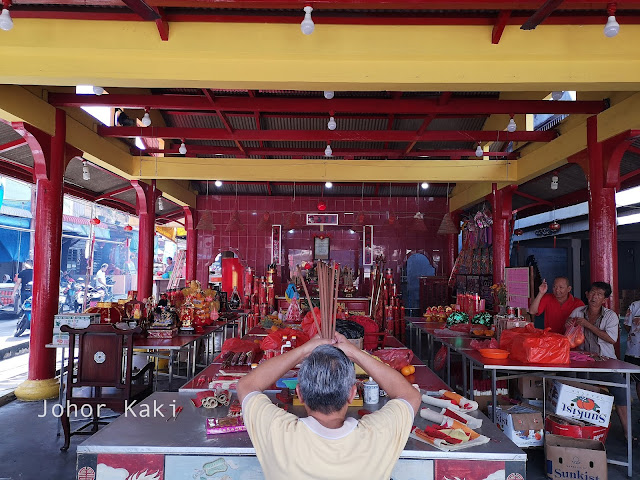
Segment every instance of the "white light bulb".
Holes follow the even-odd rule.
[[[507,131],[511,133],[515,132],[517,128],[517,126],[515,120],[512,118],[511,118],[508,123],[507,127]]]
[[[10,31],[13,27],[13,21],[10,15],[10,13],[8,9],[3,8],[1,13],[0,14],[0,29],[6,31]]]
[[[142,122],[143,126],[148,127],[152,124],[149,112],[145,112],[145,113],[142,119],[141,120],[141,124]]]
[[[186,143],[182,142],[179,148],[179,153],[184,155],[185,154],[187,153],[187,149],[185,144]]]
[[[609,15],[608,19],[604,28],[604,35],[610,38],[616,36],[619,32],[620,27],[614,15]]]
[[[90,179],[90,173],[87,162],[85,162],[87,161],[83,162],[82,173],[84,182],[85,181],[89,181]]]
[[[335,92],[333,91],[324,91],[324,97],[327,99],[333,99],[335,94]]]
[[[220,188],[223,184],[223,182],[219,180],[216,180],[215,183],[214,183],[216,187]]]
[[[331,189],[333,185],[332,182],[328,181],[325,184],[325,188],[330,189]]]
[[[564,91],[554,91],[551,93],[552,99],[552,100],[557,101],[561,100],[562,97],[564,93]]]
[[[97,86],[93,86],[93,88],[92,89],[94,94],[99,96],[104,94],[105,93],[105,89],[103,87]]]
[[[479,145],[478,145],[475,151],[475,155],[478,157],[482,157],[484,154],[484,152],[481,146]]]
[[[332,152],[333,153],[330,145],[327,145],[327,146],[324,152],[325,156],[330,157],[332,156]]]
[[[164,209],[164,205],[162,197],[159,197],[158,202],[158,206],[159,210],[163,210]]]
[[[331,116],[327,126],[329,130],[334,130],[337,128],[337,124],[333,116]]]
[[[553,175],[551,179],[552,181],[553,182],[558,183],[559,179],[560,178],[556,175]]]
[[[310,6],[304,6],[305,16],[303,20],[300,25],[301,30],[303,34],[308,35],[312,34],[315,28],[314,22],[311,17],[311,13],[314,9]]]
[[[424,189],[428,189],[429,185],[427,182],[422,182],[421,184],[421,188]]]

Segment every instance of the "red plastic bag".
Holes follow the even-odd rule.
[[[568,340],[571,348],[575,348],[583,344],[585,339],[583,326],[572,323],[565,331],[565,336]]]
[[[271,333],[261,341],[260,346],[263,350],[275,350],[280,351],[283,343],[282,340],[283,336],[287,336],[289,341],[294,334],[296,336],[297,346],[299,346],[307,342],[309,338],[306,333],[299,330],[288,328],[283,328]]]
[[[410,349],[404,348],[394,348],[392,349],[387,349],[374,351],[372,354],[393,368],[399,370],[408,365],[410,365],[414,355]]]
[[[528,328],[532,325],[527,325],[528,332],[522,333],[514,337],[510,347],[511,358],[524,363],[537,364],[535,363],[568,364],[570,361],[570,349],[569,340],[564,335],[553,333],[548,330],[541,330],[533,328]]]
[[[533,324],[529,324],[525,327],[517,327],[511,329],[503,330],[500,336],[499,344],[501,349],[505,350],[510,351],[512,342],[516,336],[527,333],[530,333],[536,330]]]
[[[498,349],[499,345],[496,339],[492,338],[493,339],[482,340],[478,340],[475,339],[470,342],[470,347],[476,350],[485,349]]]
[[[246,340],[242,340],[239,338],[230,338],[223,343],[221,350],[221,354],[225,354],[227,352],[232,352],[236,353],[253,351],[254,355],[258,353],[260,350],[259,346],[255,342]]]
[[[438,351],[435,356],[434,359],[434,370],[438,371],[443,369],[445,367],[447,355],[447,347],[443,345]]]
[[[319,333],[317,328],[315,324],[313,315],[310,310],[305,316],[302,321],[301,325],[303,332],[309,337],[307,338],[312,338]],[[319,307],[314,307],[315,316],[319,324],[321,320],[321,313]]]

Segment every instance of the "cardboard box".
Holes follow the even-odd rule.
[[[544,395],[543,381],[542,377],[536,376],[525,376],[517,379],[517,392],[521,398],[534,399],[542,399]]]
[[[605,427],[609,426],[611,413],[613,405],[613,396],[606,395],[559,382],[555,379],[549,392],[550,407],[553,413],[562,417],[573,418],[588,423]]]
[[[536,410],[519,405],[513,406],[498,406],[496,410],[496,423],[506,436],[519,447],[527,447],[542,446],[544,443],[544,426],[542,414]],[[493,408],[490,404],[488,407],[490,417],[491,417]]]
[[[604,444],[608,435],[609,427],[605,427],[587,424],[576,420],[566,419],[555,415],[549,414],[545,420],[545,433],[570,437],[596,440],[600,441]]]
[[[597,440],[579,439],[549,434],[545,438],[546,475],[549,480],[570,479],[599,480],[607,480],[607,460],[605,446]]]

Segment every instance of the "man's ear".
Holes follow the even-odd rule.
[[[570,293],[572,289],[572,287],[570,286],[568,286],[568,293]]]
[[[351,389],[348,399],[348,404],[351,404],[353,401],[355,397],[357,392],[357,388],[355,384],[354,384]]]
[[[302,395],[300,389],[299,385],[296,385],[295,390],[298,397],[300,401],[300,402],[304,404],[304,400]]]

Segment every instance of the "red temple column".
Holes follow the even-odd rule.
[[[512,188],[509,187],[499,190],[496,183],[492,185],[491,201],[493,213],[493,221],[492,230],[493,242],[492,246],[493,256],[493,283],[503,283],[505,280],[505,268],[509,266],[509,255],[510,221],[512,217]]]
[[[153,291],[153,271],[154,249],[155,223],[155,206],[158,193],[154,179],[150,184],[135,180],[131,181],[136,193],[136,208],[139,219],[138,273],[137,284],[137,298],[140,302],[151,296]]]
[[[597,116],[591,116],[587,121],[588,171],[587,175],[589,196],[588,198],[589,214],[590,270],[590,281],[603,281],[609,283],[612,288],[612,294],[608,301],[608,307],[619,313],[618,282],[617,223],[615,196],[615,186],[607,186],[605,175],[608,163],[605,159],[603,153],[603,146],[597,139]],[[606,151],[608,155],[615,153],[608,149]]]
[[[195,228],[195,213],[192,207],[184,206],[183,208],[185,215],[186,243],[186,259],[185,280],[187,284],[191,280],[196,280],[197,249],[197,231]]]
[[[55,377],[55,349],[46,348],[46,344],[51,343],[53,334],[54,316],[58,311],[63,200],[63,178],[65,166],[66,113],[58,108],[55,113],[55,134],[51,137],[39,131],[37,139],[25,130],[23,135],[32,149],[34,160],[34,173],[37,194],[36,199],[32,317],[30,332],[30,348],[28,372],[28,379],[17,387],[15,394],[20,400],[39,400],[58,397],[58,382]]]
[[[458,234],[447,234],[446,239],[447,243],[446,256],[446,262],[445,264],[446,268],[445,273],[450,275],[453,269],[458,253]],[[460,212],[451,212],[450,215],[453,222],[456,227],[459,228],[460,218]]]

